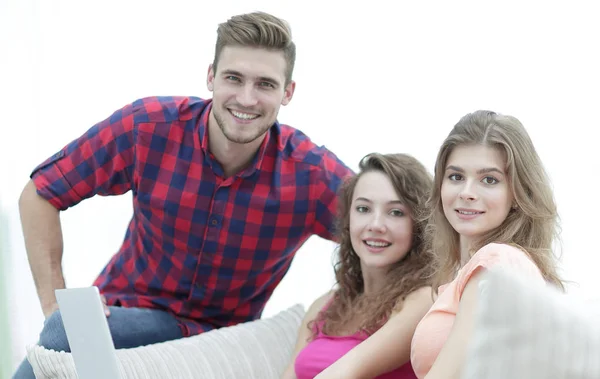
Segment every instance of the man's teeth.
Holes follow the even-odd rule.
[[[392,244],[384,242],[370,241],[365,241],[366,244],[373,247],[386,247]]]
[[[459,210],[458,212],[465,215],[473,215],[482,213],[483,212],[467,211],[463,211]]]
[[[243,113],[235,111],[232,110],[231,113],[236,117],[242,119],[248,119],[246,120],[257,118],[258,116],[259,115]]]

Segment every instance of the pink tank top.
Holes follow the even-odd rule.
[[[316,337],[311,341],[301,350],[296,359],[294,366],[297,379],[312,379],[347,353],[369,337],[364,332],[358,332],[352,335],[344,336],[330,336],[322,333],[322,325],[319,325],[319,331]],[[380,375],[375,379],[417,379],[409,362],[390,372]]]

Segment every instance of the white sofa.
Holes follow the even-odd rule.
[[[259,379],[278,379],[289,363],[297,336],[297,332],[305,313],[304,307],[298,304],[272,317],[212,331],[195,336],[167,342],[129,349],[120,349],[116,350],[121,379],[166,379],[170,378],[187,379],[225,379],[236,378]],[[38,379],[77,379],[73,359],[70,353],[52,351],[39,346],[33,346],[28,349],[27,357],[31,364]]]
[[[463,373],[462,379],[518,379],[600,379],[600,310],[594,302],[582,300],[559,292],[551,287],[530,282],[505,271],[494,270],[486,273],[487,277],[480,284],[480,297],[474,335],[472,339]]]
[[[534,284],[501,271],[490,271],[480,285],[480,302],[476,319],[476,326],[461,379],[600,379],[600,309],[544,286]],[[290,359],[300,324],[305,312],[301,305],[297,305],[271,318],[213,331],[194,337],[131,349],[116,350],[122,379],[143,378],[201,378],[222,379],[237,378],[262,379],[279,378]],[[38,378],[76,378],[71,355],[47,350],[40,347],[32,347],[27,354]]]

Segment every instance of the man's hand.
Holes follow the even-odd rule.
[[[43,309],[44,318],[47,320],[55,311],[59,309],[59,307],[57,303],[56,302]],[[103,305],[105,315],[108,317],[110,316],[110,312],[109,308],[107,304],[107,301],[104,295],[100,295],[101,300]]]
[[[107,301],[104,295],[100,295],[103,304],[104,310],[104,312],[107,318],[108,317],[110,316],[110,311],[107,304]]]
[[[57,303],[55,302],[48,306],[43,308],[43,312],[45,320],[46,320],[59,308]]]

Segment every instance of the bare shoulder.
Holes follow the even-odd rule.
[[[414,313],[423,315],[433,305],[434,301],[432,290],[431,286],[425,286],[417,289],[407,295],[403,302],[399,303],[395,310],[391,313],[394,314],[402,313],[405,314],[410,313]]]
[[[311,319],[313,319],[317,317],[319,311],[332,299],[335,292],[333,290],[324,294],[318,298],[311,304],[306,313],[306,318]]]
[[[415,303],[417,304],[421,304],[425,303],[429,304],[433,304],[434,299],[433,297],[432,286],[425,286],[419,288],[408,294],[405,300],[405,304]]]

